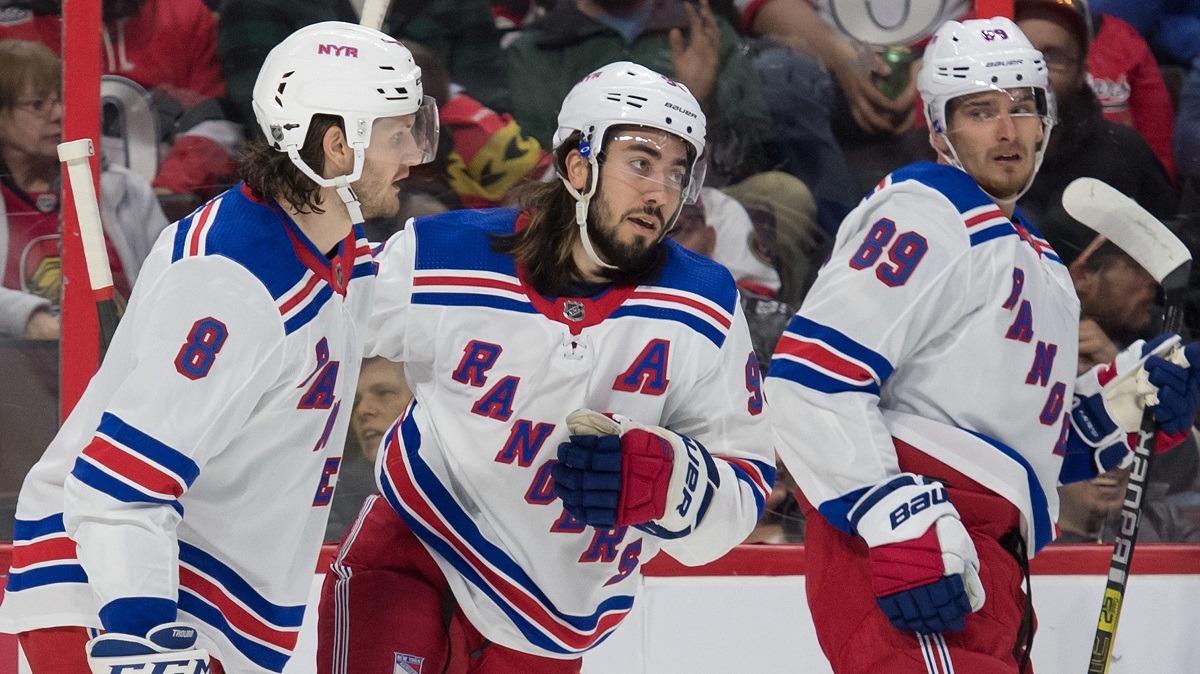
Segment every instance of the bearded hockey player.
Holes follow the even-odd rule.
[[[722,267],[664,238],[685,202],[694,198],[703,180],[706,117],[688,89],[642,66],[624,62],[605,66],[582,79],[564,100],[553,147],[560,180],[533,188],[525,210],[467,211],[417,219],[389,241],[381,254],[381,282],[372,314],[370,352],[401,362],[416,398],[384,438],[378,469],[381,495],[370,499],[342,543],[321,595],[318,672],[389,674],[397,671],[564,674],[581,671],[581,655],[614,631],[632,608],[641,565],[663,549],[687,565],[714,560],[746,537],[759,517],[775,471],[757,365],[732,276]]]

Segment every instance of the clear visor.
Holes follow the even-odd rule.
[[[632,129],[622,129],[610,132],[603,154],[599,157],[604,175],[642,191],[659,190],[666,194],[666,202],[674,204],[691,204],[697,201],[706,176],[707,156],[703,154],[696,158],[694,146],[672,133],[652,128],[643,127]]]
[[[1003,88],[995,87],[988,90],[957,97],[947,101],[946,108],[947,133],[994,125],[1008,119],[1015,124],[1032,124],[1053,123],[1056,115],[1053,96],[1044,89],[1036,87]]]
[[[366,160],[412,166],[431,162],[436,155],[440,130],[438,113],[434,99],[425,95],[419,108],[415,113],[407,115],[377,118],[372,127],[371,140],[365,152]]]

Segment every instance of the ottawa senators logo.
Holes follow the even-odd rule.
[[[61,295],[62,283],[62,273],[60,243],[60,237],[56,235],[36,237],[22,249],[20,264],[22,282],[25,290],[42,298],[57,306]]]

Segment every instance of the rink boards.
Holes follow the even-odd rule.
[[[740,546],[724,558],[704,567],[686,568],[665,557],[648,564],[638,603],[619,631],[585,658],[583,674],[696,674],[738,672],[787,672],[825,674],[832,672],[819,650],[805,601],[804,550],[802,546]],[[1110,674],[1177,673],[1194,671],[1200,659],[1200,642],[1194,629],[1200,614],[1200,545],[1142,545],[1137,548]],[[1048,548],[1033,563],[1033,593],[1040,626],[1033,650],[1033,661],[1038,674],[1085,672],[1112,548],[1074,545]],[[315,674],[315,611],[308,611],[295,656],[284,671],[288,674]],[[0,674],[26,673],[14,636],[0,635]],[[0,568],[7,568],[11,548],[0,546]],[[321,577],[314,575],[311,603],[314,607]],[[328,548],[321,564],[326,564],[332,550]]]

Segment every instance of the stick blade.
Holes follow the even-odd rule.
[[[1191,261],[1191,255],[1186,247],[1164,224],[1127,196],[1102,181],[1084,176],[1073,181],[1063,193],[1062,203],[1067,213],[1084,225],[1111,241],[1134,259],[1160,283],[1172,272]]]

